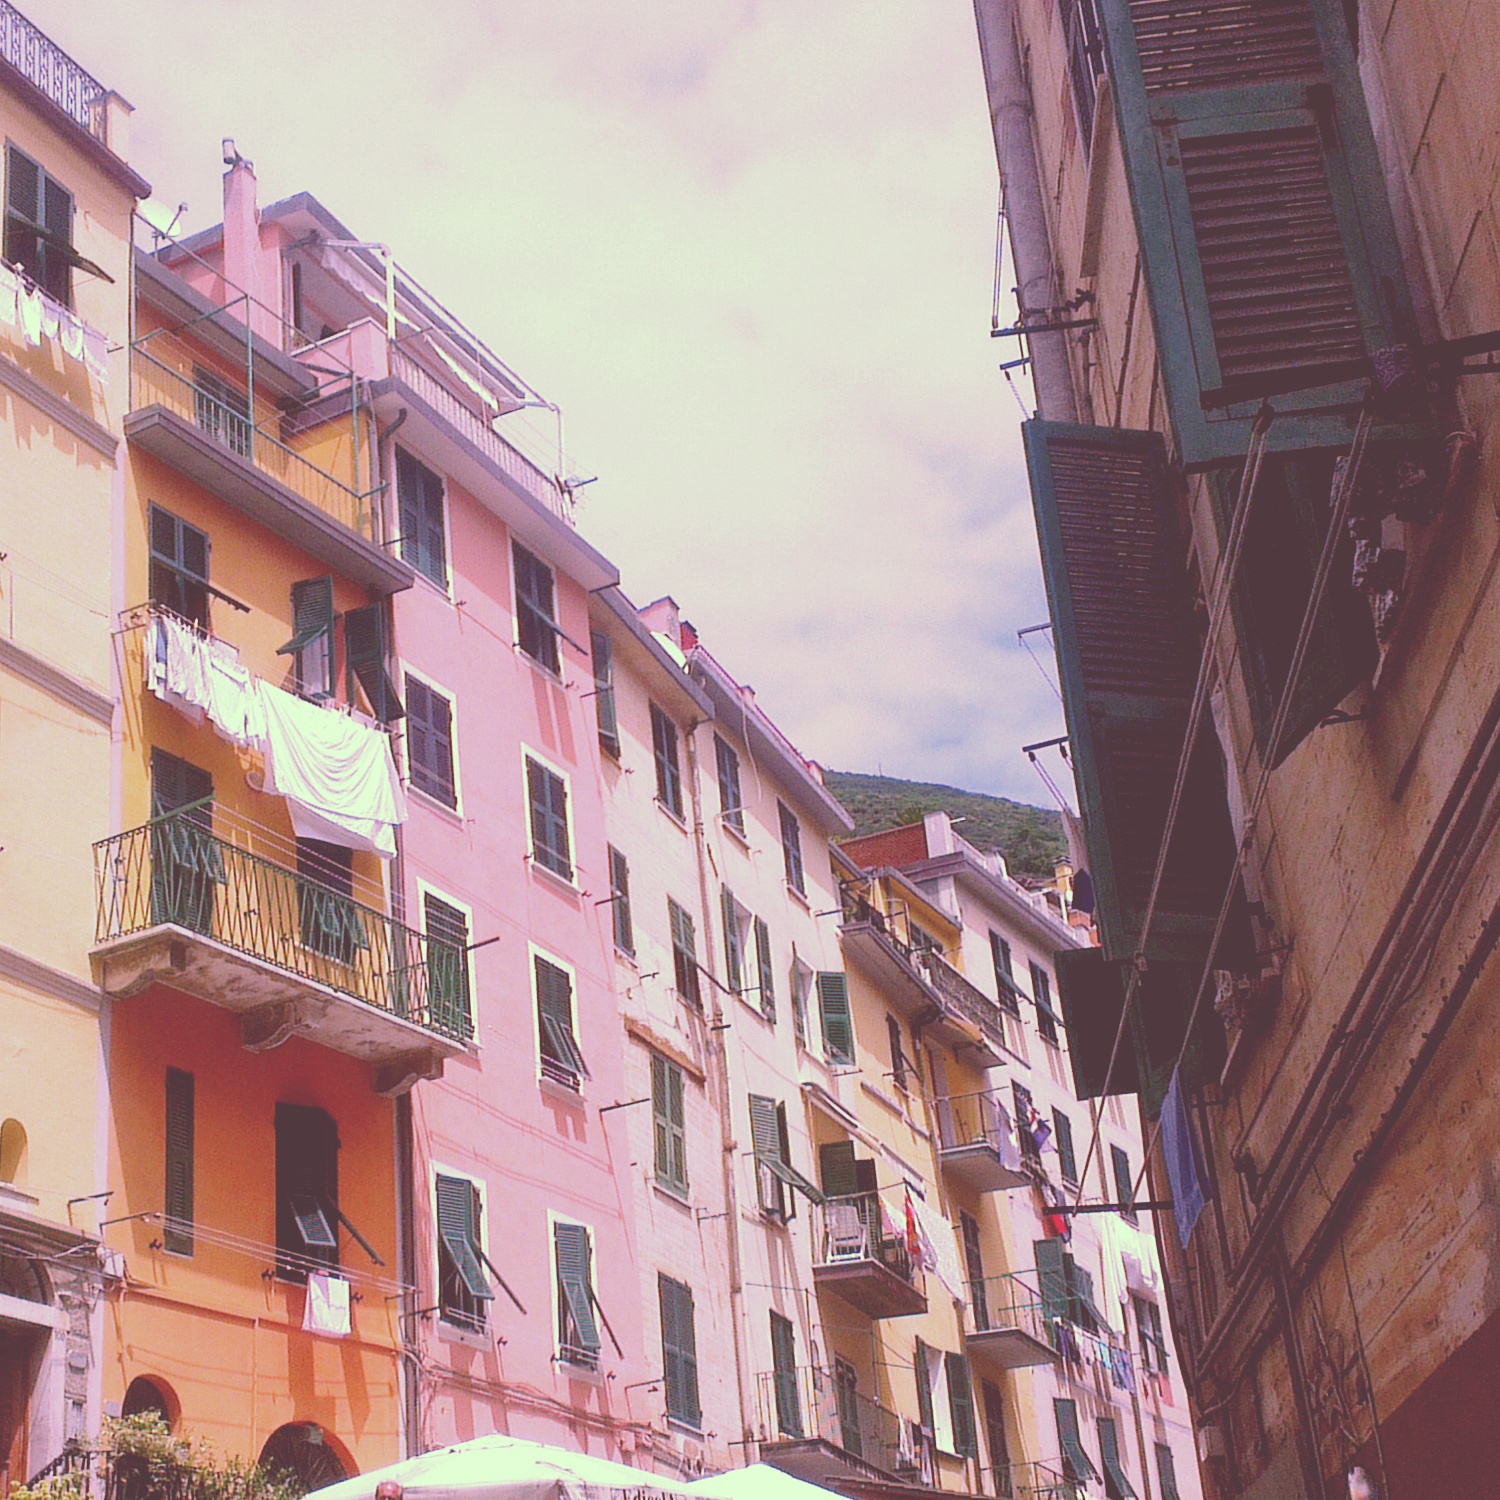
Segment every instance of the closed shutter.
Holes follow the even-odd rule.
[[[819,1147],[819,1163],[820,1181],[823,1193],[830,1198],[851,1197],[860,1192],[854,1144],[851,1140],[824,1144]]]
[[[384,606],[375,604],[348,611],[344,617],[344,640],[347,672],[351,680],[349,692],[353,698],[352,680],[356,680],[363,689],[372,714],[382,723],[390,724],[406,715],[398,688],[388,673],[389,641],[388,617]]]
[[[1100,0],[1123,148],[1171,413],[1186,464],[1201,467],[1244,453],[1259,396],[1283,390],[1276,407],[1294,414],[1276,421],[1269,441],[1277,449],[1338,446],[1352,435],[1354,416],[1294,415],[1298,410],[1361,397],[1357,381],[1368,353],[1400,340],[1411,324],[1396,240],[1341,0]],[[1238,396],[1240,406],[1203,408],[1203,395],[1214,401]]]
[[[307,1260],[332,1269],[339,1265],[337,1237],[333,1227],[338,1221],[338,1142],[336,1122],[321,1108],[281,1103],[275,1109],[276,1232],[278,1249],[283,1255],[277,1270],[282,1279],[305,1280]]]
[[[533,857],[543,867],[565,880],[571,881],[573,872],[568,819],[566,781],[528,756],[526,763]]]
[[[449,1034],[472,1035],[472,998],[470,990],[469,950],[470,936],[467,916],[463,911],[429,892],[425,892],[423,902],[429,1009],[433,1017]]]
[[[1031,422],[1023,428],[1071,744],[1105,956],[1129,960],[1140,936],[1185,735],[1200,656],[1169,491],[1164,448],[1160,434]],[[1148,957],[1204,961],[1222,897],[1234,867],[1234,848],[1216,743],[1211,733],[1201,733],[1185,786],[1146,952]]]
[[[1014,1494],[1014,1477],[1010,1471],[1010,1459],[1006,1429],[1004,1402],[1000,1389],[992,1381],[984,1380],[981,1387],[983,1409],[992,1470],[996,1480],[996,1494],[1004,1498]]]
[[[696,1351],[694,1301],[690,1287],[659,1274],[659,1306],[666,1393],[667,1415],[696,1428],[701,1419]]]
[[[513,547],[518,643],[522,651],[551,672],[560,671],[560,661],[555,606],[555,589],[552,571],[543,561],[517,543]]]
[[[759,988],[759,999],[761,1012],[768,1021],[776,1021],[776,1006],[774,968],[768,924],[762,919],[756,918],[754,924],[755,943]]]
[[[805,894],[805,877],[800,836],[800,825],[794,812],[783,803],[778,802],[779,824],[784,857],[784,870],[787,883],[797,894]]]
[[[457,807],[453,757],[451,707],[447,699],[418,678],[408,675],[406,681],[408,763],[412,784],[450,807]]]
[[[1118,1201],[1121,1205],[1121,1213],[1132,1221],[1135,1217],[1133,1194],[1133,1179],[1131,1166],[1128,1155],[1124,1149],[1118,1146],[1111,1146],[1112,1167]]]
[[[854,1061],[854,1041],[846,978],[842,972],[819,972],[816,977],[820,1014],[827,1059],[832,1063],[849,1064]]]
[[[194,1076],[190,1073],[169,1067],[166,1071],[165,1104],[165,1174],[163,1243],[168,1252],[190,1256],[194,1249],[194,1143],[195,1121]]]
[[[403,449],[396,448],[397,485],[402,558],[440,587],[446,589],[448,581],[442,479]]]
[[[588,1232],[584,1226],[557,1222],[554,1226],[554,1244],[560,1303],[560,1343],[565,1354],[582,1357],[584,1363],[595,1363],[601,1346],[599,1332],[594,1312],[591,1270],[591,1254]]]
[[[723,886],[721,893],[722,916],[725,938],[726,974],[727,988],[736,995],[741,995],[744,987],[744,946],[740,907],[729,887]]]
[[[1175,1464],[1170,1446],[1158,1442],[1155,1447],[1161,1493],[1164,1500],[1180,1500],[1175,1473]]]
[[[658,799],[675,817],[683,817],[677,731],[675,724],[654,702],[650,709]]]
[[[594,674],[595,708],[600,746],[617,759],[621,752],[613,668],[612,643],[606,634],[596,631],[591,633],[591,651]]]
[[[1069,1292],[1062,1242],[1055,1238],[1034,1242],[1034,1252],[1037,1280],[1043,1314],[1049,1324],[1067,1321],[1069,1309]]]
[[[4,236],[4,260],[20,267],[39,284],[43,281],[42,238],[38,232],[40,217],[41,170],[37,163],[13,146],[8,146],[6,154],[7,181],[6,186],[7,213]]]
[[[1058,1158],[1060,1176],[1065,1183],[1077,1184],[1077,1166],[1071,1121],[1060,1109],[1053,1108],[1053,1121],[1055,1142]],[[1122,1046],[1128,1044],[1128,1037]]]
[[[611,887],[613,937],[616,946],[622,953],[634,954],[633,926],[630,902],[628,862],[622,852],[611,846],[608,851]]]
[[[691,913],[668,897],[669,922],[674,958],[674,980],[679,997],[699,1010],[703,1006],[696,954],[695,931]]]
[[[935,1435],[935,1422],[929,1360],[930,1349],[921,1338],[917,1338],[914,1346],[913,1365],[917,1389],[919,1416],[920,1425],[929,1436]]]
[[[772,1310],[769,1315],[772,1356],[774,1394],[778,1433],[788,1437],[798,1438],[803,1437],[804,1429],[798,1397],[794,1326],[790,1320]]]
[[[743,809],[739,776],[739,763],[737,753],[722,738],[715,735],[716,766],[720,797],[722,819],[726,826],[743,836],[745,831]]]
[[[651,1059],[655,1173],[660,1182],[678,1191],[685,1191],[688,1185],[685,1137],[684,1075],[682,1069],[654,1053]]]
[[[978,1458],[977,1430],[968,1362],[962,1354],[949,1352],[944,1355],[955,1451],[963,1458]]]

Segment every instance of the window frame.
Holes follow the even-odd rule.
[[[590,1075],[582,1045],[578,998],[577,972],[575,967],[532,943],[529,948],[538,1080],[581,1098]],[[555,1038],[543,1019],[541,971],[543,965],[563,975],[568,983],[569,1016],[564,1039]],[[564,1054],[559,1057],[550,1056],[551,1048]]]
[[[1155,1300],[1130,1292],[1132,1311],[1135,1317],[1143,1367],[1147,1372],[1163,1376],[1169,1374],[1169,1358],[1167,1336],[1160,1309]]]
[[[747,840],[744,803],[739,776],[739,757],[737,752],[720,734],[714,733],[716,778],[719,792],[721,825],[742,840]]]
[[[561,642],[563,635],[558,617],[557,570],[513,536],[511,542],[511,578],[513,591],[515,642],[517,650],[530,661],[553,677],[561,677],[562,663]],[[524,593],[522,586],[522,558],[536,578],[545,577],[550,608],[545,608],[529,587]]]
[[[5,221],[2,252],[6,262],[19,268],[34,285],[69,311],[74,307],[72,268],[80,260],[73,237],[77,211],[76,195],[30,154],[11,141],[6,141]],[[12,202],[15,156],[25,160],[37,173],[37,207],[42,217],[24,216]],[[53,254],[61,263],[60,274],[54,270],[46,236],[60,232],[48,221],[47,188],[49,182],[67,199],[66,250],[54,250]],[[29,235],[36,240],[36,262],[34,267],[12,253],[12,232]],[[12,213],[28,221],[12,230]]]
[[[457,696],[423,673],[417,671],[403,661],[401,665],[406,721],[401,737],[408,786],[431,803],[458,817],[464,816],[460,767]],[[430,696],[434,695],[446,702],[449,719],[448,754],[452,801],[447,800],[441,790],[431,790],[419,783],[417,774],[418,764],[412,752],[413,726],[415,720],[413,687],[414,683]],[[430,724],[424,721],[422,730],[430,734]],[[424,765],[423,774],[429,774]]]
[[[668,894],[666,898],[668,907],[670,942],[673,955],[675,992],[680,1000],[701,1013],[704,1009],[702,991],[702,977],[696,950],[696,928],[691,910]],[[686,934],[689,946],[680,946],[679,940],[682,933]]]
[[[807,900],[806,881],[806,872],[801,843],[800,822],[794,810],[778,797],[777,802],[780,836],[786,885],[797,896],[803,900]]]
[[[686,1070],[679,1064],[653,1049],[650,1053],[654,1179],[657,1185],[677,1197],[686,1198],[690,1185],[687,1144],[686,1111]],[[673,1172],[673,1151],[681,1170]],[[674,1096],[678,1118],[672,1119]]]
[[[573,801],[569,774],[524,744],[522,750],[523,793],[527,810],[529,862],[569,885],[576,885],[578,874],[574,857]],[[539,806],[534,795],[533,770],[550,779],[547,790],[550,794],[556,787],[561,789],[562,813],[560,819],[550,797],[540,810],[545,824],[560,825],[565,847],[560,851],[550,845],[539,843],[537,826]]]
[[[473,954],[474,932],[474,914],[471,906],[418,876],[416,884],[418,913],[420,917],[420,932],[424,941],[435,935],[442,942],[451,942],[453,938],[442,933],[433,933],[430,922],[429,902],[435,902],[460,916],[463,922],[465,939],[461,975],[463,998],[472,1032],[476,1015],[476,989]],[[430,1011],[437,999],[429,953],[427,975],[427,1004]]]
[[[448,482],[442,475],[400,444],[393,444],[395,456],[392,467],[396,490],[397,517],[401,532],[399,553],[402,561],[412,567],[417,574],[447,595],[451,593],[451,523]],[[430,567],[432,559],[427,556],[429,539],[423,529],[432,525],[430,494],[423,494],[418,519],[419,531],[415,538],[407,533],[408,508],[402,484],[403,460],[434,480],[437,485],[437,519],[438,541],[441,551],[439,559],[441,576]]]
[[[681,733],[675,720],[652,699],[649,704],[656,783],[656,802],[678,822],[686,825],[682,796]]]
[[[612,934],[616,951],[634,960],[636,954],[629,882],[629,863],[623,852],[613,845],[607,845],[607,857],[610,877]]]

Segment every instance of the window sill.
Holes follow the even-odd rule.
[[[675,826],[684,834],[688,834],[690,830],[684,816],[674,810],[658,796],[654,799],[658,810]]]
[[[565,688],[566,684],[561,671],[561,658],[558,668],[554,669],[525,651],[518,641],[513,648],[517,657],[551,685],[558,688]]]
[[[553,1356],[553,1361],[559,1371],[569,1379],[600,1386],[605,1383],[606,1377],[599,1364],[583,1362],[564,1352],[559,1352]]]
[[[797,888],[789,881],[785,881],[785,888],[789,896],[806,909],[810,910],[811,904],[806,892]]]
[[[653,1177],[653,1187],[655,1192],[682,1210],[691,1211],[693,1206],[685,1190],[682,1190]]]
[[[532,874],[560,892],[576,898],[582,897],[583,892],[574,879],[569,879],[554,871],[544,864],[533,854],[527,854],[526,862]]]
[[[667,1413],[665,1417],[666,1426],[669,1430],[693,1437],[701,1440],[704,1436],[701,1413],[697,1423],[692,1422],[684,1418]]]
[[[481,1330],[453,1323],[439,1317],[436,1324],[436,1336],[442,1342],[487,1351],[492,1347],[492,1341],[487,1330]]]
[[[737,845],[747,854],[751,853],[750,843],[746,832],[721,816],[720,824],[725,834],[729,836],[731,842]]]
[[[407,562],[412,569],[415,581],[452,607],[456,604],[452,592],[452,582],[451,575],[442,582],[436,581],[413,563]],[[402,561],[408,561],[403,556]]]
[[[421,804],[452,821],[458,827],[464,826],[465,820],[460,809],[461,805],[450,805],[439,797],[424,790],[409,779],[406,786],[407,793]]]
[[[542,1074],[538,1079],[539,1090],[542,1094],[580,1110],[586,1108],[586,1101],[581,1089],[575,1090]]]

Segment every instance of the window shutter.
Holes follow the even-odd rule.
[[[1066,1321],[1068,1313],[1069,1291],[1064,1262],[1064,1253],[1061,1241],[1055,1238],[1034,1242],[1034,1254],[1037,1278],[1043,1313],[1049,1323]]]
[[[822,1190],[827,1197],[853,1197],[859,1192],[855,1147],[852,1141],[825,1143],[819,1147],[819,1169]]]
[[[774,1389],[778,1432],[789,1437],[802,1437],[804,1430],[798,1398],[794,1326],[790,1320],[772,1310],[770,1314],[770,1326]]]
[[[563,1340],[575,1351],[596,1357],[601,1347],[598,1327],[595,1319],[591,1283],[591,1257],[587,1230],[580,1225],[557,1222],[554,1226],[554,1243],[559,1287],[570,1322],[573,1341]]]
[[[935,1433],[935,1424],[930,1370],[928,1360],[929,1348],[921,1338],[917,1338],[914,1347],[913,1365],[917,1388],[920,1425],[929,1435]]]
[[[1201,653],[1176,536],[1162,439],[1159,434],[1031,421],[1023,427],[1072,752],[1106,957],[1129,960],[1139,937],[1169,807]],[[1214,735],[1201,732],[1181,803],[1146,956],[1204,961],[1224,889],[1233,870],[1234,846]]]
[[[444,526],[443,484],[440,477],[403,449],[397,447],[397,485],[402,558],[442,588],[447,588],[446,540]]]
[[[1179,1493],[1176,1480],[1175,1465],[1171,1449],[1167,1444],[1157,1443],[1155,1449],[1161,1492],[1163,1500],[1179,1500]]]
[[[727,989],[739,996],[744,988],[744,948],[740,917],[741,908],[727,885],[721,889],[722,916],[725,937]]]
[[[1108,1500],[1135,1500],[1135,1493],[1124,1470],[1119,1451],[1116,1422],[1109,1418],[1099,1418],[1097,1424],[1106,1493]]]
[[[692,1291],[689,1287],[659,1274],[658,1282],[667,1411],[670,1416],[696,1427],[701,1420],[695,1335],[695,1315]]]
[[[1069,1399],[1054,1398],[1054,1412],[1065,1475],[1071,1483],[1080,1484],[1097,1477],[1097,1471],[1083,1448],[1077,1418],[1076,1402]]]
[[[954,1437],[955,1451],[963,1458],[978,1458],[978,1449],[975,1415],[968,1363],[962,1354],[949,1352],[944,1355]]]
[[[591,633],[591,651],[594,675],[595,708],[599,739],[602,747],[613,756],[620,756],[618,719],[613,670],[612,643],[606,634],[596,631]]]
[[[656,1175],[664,1184],[685,1191],[688,1181],[686,1163],[684,1077],[681,1069],[660,1056],[652,1054],[652,1089]]]
[[[675,724],[654,702],[650,707],[658,800],[679,819],[683,814],[678,753],[678,736]]]
[[[445,696],[409,674],[406,680],[408,713],[407,717],[408,757],[412,782],[421,790],[454,808],[457,802],[453,759],[451,707]]]
[[[776,1017],[776,1008],[774,970],[768,925],[763,919],[755,918],[754,929],[758,976],[760,1009],[767,1020],[774,1021]]]
[[[538,863],[564,880],[571,880],[573,875],[567,812],[567,786],[562,778],[528,757],[526,762],[533,856]]]
[[[1134,1218],[1133,1177],[1129,1156],[1125,1150],[1118,1146],[1111,1146],[1112,1168],[1118,1201],[1122,1206],[1121,1211],[1127,1218]]]
[[[1244,453],[1259,396],[1316,378],[1319,386],[1277,398],[1278,410],[1318,407],[1361,396],[1356,382],[1369,353],[1400,340],[1411,325],[1399,254],[1352,47],[1338,0],[1100,0],[1122,144],[1171,412],[1185,464],[1203,467]],[[1354,416],[1294,415],[1273,425],[1270,441],[1275,449],[1339,446],[1352,436]],[[1240,395],[1239,406],[1203,409],[1202,394]]]
[[[1055,1142],[1059,1163],[1059,1171],[1064,1183],[1077,1183],[1077,1167],[1071,1121],[1060,1109],[1054,1108],[1053,1119]],[[1122,1045],[1122,1052],[1128,1043],[1128,1037]]]
[[[1080,1099],[1101,1097],[1107,1090],[1112,1095],[1138,1092],[1134,1034],[1128,1027],[1119,1048],[1112,1076],[1109,1070],[1110,1057],[1125,1001],[1126,987],[1121,964],[1108,960],[1099,948],[1060,951],[1054,956],[1059,999],[1066,1028],[1076,1096]]]
[[[630,904],[628,862],[622,852],[611,846],[608,851],[611,887],[613,932],[615,944],[623,953],[630,954],[634,953],[633,926]]]
[[[405,716],[400,694],[387,669],[389,648],[387,616],[383,605],[375,604],[348,611],[344,616],[344,635],[347,672],[363,688],[372,713],[380,722],[389,724]]]
[[[543,1041],[543,1055],[577,1077],[590,1076],[574,1030],[572,982],[568,972],[537,956],[535,966],[538,1012]]]
[[[778,802],[779,824],[784,857],[785,878],[789,886],[799,894],[805,894],[805,876],[800,837],[800,826],[796,814],[783,803]]]
[[[194,1211],[194,1075],[170,1067],[166,1069],[165,1164],[164,1210],[168,1221],[163,1230],[163,1242],[167,1251],[190,1256],[194,1249],[193,1223]]]
[[[819,972],[816,981],[826,1054],[829,1062],[852,1063],[854,1059],[854,1040],[847,988],[846,976],[840,972]]]
[[[293,625],[293,636],[277,650],[277,654],[289,654],[302,650],[320,637],[331,637],[334,615],[333,580],[331,576],[294,581],[291,590]]]
[[[439,1174],[436,1180],[436,1197],[438,1234],[466,1291],[473,1298],[489,1301],[493,1296],[478,1253],[479,1238],[476,1217],[476,1192],[474,1184],[467,1180]]]
[[[773,1098],[751,1094],[750,1105],[753,1151],[758,1161],[779,1162],[782,1156],[777,1110],[777,1101]]]
[[[338,1219],[337,1155],[338,1143],[336,1122],[322,1109],[279,1102],[275,1111],[277,1210],[277,1246],[280,1251],[336,1269],[339,1262],[337,1241],[331,1225]],[[303,1280],[306,1272],[296,1264],[283,1264],[279,1272],[285,1278]],[[317,1212],[307,1212],[310,1204]]]

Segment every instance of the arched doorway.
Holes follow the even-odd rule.
[[[31,1393],[48,1335],[46,1324],[39,1318],[36,1327],[19,1318],[0,1322],[0,1493],[28,1478],[27,1442]],[[51,1298],[48,1287],[29,1258],[0,1248],[0,1292],[21,1302],[49,1305]]]
[[[288,1475],[303,1494],[349,1477],[349,1471],[327,1440],[323,1429],[314,1423],[291,1423],[278,1428],[268,1439],[259,1456],[259,1463]]]
[[[173,1395],[164,1382],[151,1377],[137,1376],[130,1382],[121,1405],[121,1415],[126,1417],[150,1413],[158,1414],[170,1430],[176,1427],[177,1404]]]

